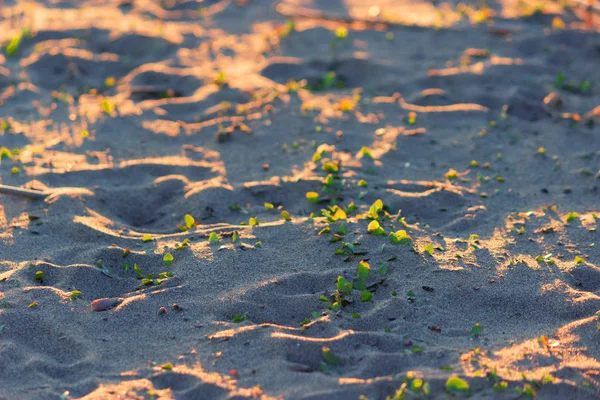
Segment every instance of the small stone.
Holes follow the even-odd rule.
[[[164,315],[168,312],[167,311],[166,307],[162,306],[159,309],[158,314],[159,316]]]

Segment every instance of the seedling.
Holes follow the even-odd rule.
[[[337,290],[341,293],[348,294],[346,295],[350,294],[352,289],[353,285],[341,276],[338,276],[337,280],[336,285]]]
[[[334,354],[330,348],[326,346],[322,346],[322,356],[325,362],[329,365],[341,365],[343,364],[343,360],[338,356]]]
[[[70,299],[73,300],[77,299],[82,293],[82,292],[78,290],[75,290],[69,293],[69,295]]]
[[[283,210],[281,213],[281,217],[286,221],[291,221],[291,217],[288,211]]]
[[[219,71],[216,77],[213,81],[216,85],[220,87],[220,88],[224,86],[226,82],[226,76],[224,72],[223,71]]]
[[[108,99],[104,99],[101,101],[101,105],[103,110],[107,115],[111,115],[114,111],[114,106]]]
[[[370,271],[370,267],[369,263],[363,260],[359,262],[357,269],[357,275],[354,284],[357,289],[364,290],[366,289],[366,283],[368,279]]]
[[[232,243],[236,243],[240,241],[239,235],[237,231],[234,231],[232,235]]]
[[[249,220],[249,225],[252,227],[259,225],[259,223],[258,218],[254,217],[251,217]]]
[[[164,370],[169,370],[169,371],[173,369],[173,367],[172,363],[168,362],[170,363],[166,363],[162,365],[161,364],[161,369]]]
[[[410,125],[412,125],[416,124],[417,116],[418,115],[414,112],[409,112],[407,119],[407,123]]]
[[[185,223],[185,227],[188,229],[190,229],[195,226],[196,222],[194,218],[194,217],[189,214],[185,214],[184,219]]]
[[[307,192],[306,195],[307,200],[308,200],[313,203],[315,203],[315,204],[319,202],[319,194],[315,192]]]
[[[427,253],[431,256],[433,256],[434,247],[430,244],[429,244],[424,247],[423,251]]]
[[[369,233],[375,236],[385,236],[386,234],[383,228],[382,228],[377,220],[374,220],[369,223],[368,228],[368,233]]]
[[[566,222],[568,223],[574,220],[579,218],[579,214],[576,212],[571,212],[567,214],[566,218]]]
[[[123,250],[123,254],[122,256],[123,258],[127,257],[130,253],[130,248],[126,248]]]
[[[264,204],[264,208],[268,210],[270,210],[274,208],[274,205],[271,203],[265,202]]]
[[[44,272],[40,271],[37,271],[34,276],[35,276],[35,280],[42,282],[44,278]]]
[[[360,297],[361,301],[366,302],[370,301],[372,299],[373,295],[372,293],[367,290],[363,290],[361,293]]]
[[[142,238],[143,243],[144,242],[148,242],[153,240],[152,236],[148,234],[144,234]]]
[[[164,255],[163,259],[165,266],[169,266],[173,263],[174,259],[173,255],[169,253],[168,253]]]
[[[451,394],[463,394],[470,393],[470,388],[468,382],[456,376],[451,376],[446,382],[445,387],[447,392]]]
[[[211,232],[208,237],[208,242],[211,244],[218,243],[220,240],[219,236],[217,233],[213,232]]]
[[[477,337],[481,335],[483,331],[483,327],[479,324],[481,323],[476,323],[473,327],[470,332],[470,335],[473,336]]]
[[[397,244],[412,246],[413,244],[412,238],[409,236],[405,230],[398,230],[400,231],[390,233],[388,237],[392,243]]]
[[[11,39],[5,47],[5,53],[9,56],[15,55],[18,51],[21,43],[24,38],[31,37],[31,34],[27,28],[23,28],[20,32]]]
[[[246,321],[248,312],[245,312],[241,314],[235,314],[233,317],[233,322],[236,323],[240,323],[244,321]]]
[[[575,263],[577,264],[581,264],[585,263],[585,259],[579,256],[576,256],[574,260]]]

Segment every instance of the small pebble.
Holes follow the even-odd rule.
[[[163,306],[162,306],[159,308],[158,315],[165,315],[167,313],[167,309]]]
[[[123,299],[121,298],[100,298],[102,299],[97,299],[91,302],[91,310],[94,311],[104,311],[112,308],[115,307],[123,301]]]

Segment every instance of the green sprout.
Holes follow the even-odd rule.
[[[169,253],[168,253],[164,255],[163,259],[164,263],[166,266],[170,266],[173,263],[174,259],[173,255]]]
[[[217,233],[213,232],[211,232],[208,237],[208,242],[211,244],[218,243],[220,240],[219,236]]]
[[[194,218],[194,217],[189,214],[185,214],[184,219],[186,228],[190,229],[195,226],[196,222]]]
[[[579,214],[576,212],[571,212],[567,214],[566,218],[566,222],[568,223],[574,220],[579,218]]]
[[[69,295],[70,299],[73,300],[77,299],[82,293],[82,292],[78,290],[75,290],[69,293]]]
[[[306,199],[315,204],[319,202],[319,194],[316,192],[307,192],[306,195]]]
[[[241,314],[235,314],[233,317],[233,322],[236,323],[240,323],[244,321],[246,321],[248,313],[249,312],[245,312]]]
[[[463,394],[470,393],[470,388],[468,382],[456,376],[452,376],[447,380],[445,385],[446,391],[452,394]]]
[[[286,221],[291,221],[291,217],[288,211],[283,210],[281,213],[281,217]]]
[[[479,324],[481,323],[476,323],[471,330],[470,333],[471,336],[475,336],[476,337],[481,335],[483,331],[483,327]]]
[[[374,220],[369,223],[368,228],[368,233],[369,233],[376,236],[385,236],[386,234],[383,228],[382,228],[377,220]]]
[[[44,272],[42,271],[37,271],[34,276],[35,278],[35,280],[42,282],[44,278]]]
[[[400,231],[390,233],[388,237],[392,243],[397,244],[412,246],[413,244],[412,238],[409,236],[405,230],[398,230]]]

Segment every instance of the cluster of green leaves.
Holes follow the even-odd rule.
[[[592,81],[584,80],[580,82],[575,80],[567,80],[566,76],[562,73],[557,73],[554,84],[555,88],[566,90],[575,93],[581,94],[585,94],[590,92],[593,86]]]
[[[148,286],[159,285],[165,280],[173,276],[173,274],[169,272],[162,272],[157,275],[153,274],[149,274],[145,275],[139,266],[135,262],[133,265],[133,271],[136,275],[136,278],[142,282],[140,282],[142,286]],[[125,262],[124,267],[124,275],[127,276],[130,271],[131,265]]]
[[[431,393],[431,388],[429,383],[418,377],[416,373],[412,371],[409,371],[399,389],[395,392],[393,396],[387,396],[385,400],[405,400],[417,396],[417,399],[421,395],[428,397]]]

